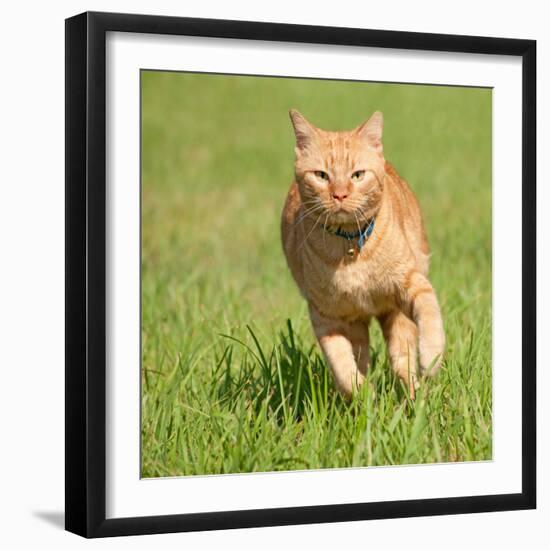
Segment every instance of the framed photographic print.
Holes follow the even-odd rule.
[[[66,529],[83,536],[96,537],[535,508],[535,134],[535,41],[525,40],[87,12],[66,20]]]

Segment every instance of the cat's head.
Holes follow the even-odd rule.
[[[311,211],[312,216],[322,215],[328,226],[358,226],[376,214],[382,197],[385,161],[383,155],[382,141],[383,115],[377,111],[365,122],[353,130],[336,132],[326,131],[316,127],[296,110],[291,110],[290,115],[296,137],[296,149],[295,172],[304,208]]]

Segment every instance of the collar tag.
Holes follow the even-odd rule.
[[[351,241],[357,239],[356,246],[357,250],[360,251],[368,239],[371,235],[374,229],[375,222],[375,218],[372,218],[369,223],[368,223],[359,231],[351,233],[344,231],[340,228],[333,232],[330,233],[340,237],[345,238],[351,243]]]

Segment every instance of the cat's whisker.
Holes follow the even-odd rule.
[[[295,219],[294,225],[296,225],[300,223],[307,217],[312,214],[313,214],[323,208],[323,205],[319,204],[317,206],[311,207],[303,212],[299,217],[296,221]]]
[[[301,222],[302,221],[307,217],[313,213],[314,213],[320,209],[320,206],[315,206],[303,212],[302,213],[295,222],[296,224]]]
[[[319,200],[320,199],[312,199],[314,200],[304,201],[302,204],[303,206],[312,205],[316,206],[317,205],[321,204]],[[311,208],[310,206],[307,208]]]
[[[361,229],[358,218],[357,217],[355,210],[353,212],[357,226],[359,233],[361,233]]]
[[[319,207],[322,206],[319,202],[320,201],[315,201],[315,203],[314,205],[307,208],[304,209],[306,210],[303,210],[300,217],[303,217],[308,214],[315,210]]]
[[[320,214],[315,222],[313,226],[304,239],[300,245],[297,250],[299,251],[303,247],[307,240],[310,236],[317,226],[323,214]]]
[[[321,204],[321,202],[318,197],[315,197],[310,200],[303,201],[302,204],[303,206],[308,205],[312,205],[310,204],[316,205]]]
[[[366,216],[365,209],[367,205],[360,205],[362,206],[358,207],[357,211],[359,215],[359,219],[361,219],[365,221],[368,221],[368,217]]]
[[[332,212],[330,210],[327,212],[327,216],[324,223],[323,230],[323,240],[324,248],[326,251],[326,234],[327,230],[326,230],[329,219]]]

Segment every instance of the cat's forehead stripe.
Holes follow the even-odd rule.
[[[327,137],[326,146],[328,150],[326,157],[327,162],[332,165],[341,162],[350,163],[350,153],[352,144],[349,135],[342,133],[330,133]]]

